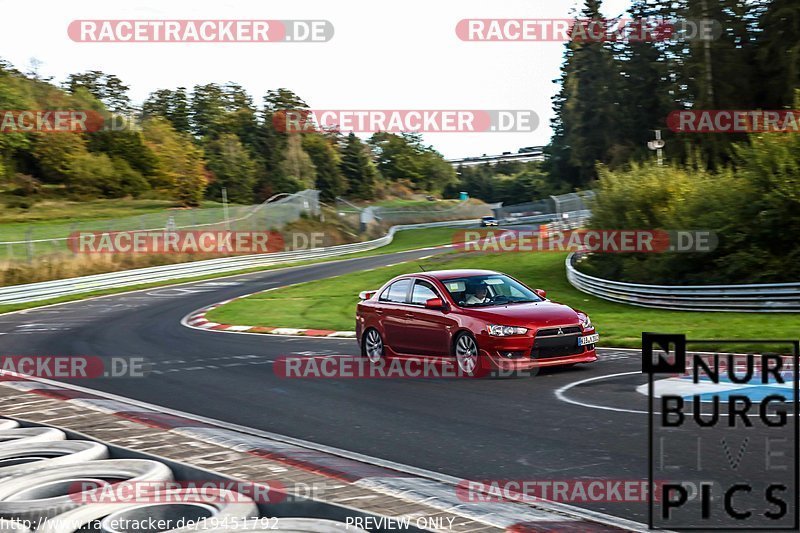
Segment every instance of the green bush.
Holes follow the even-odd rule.
[[[68,183],[70,192],[76,197],[94,197],[117,198],[128,196],[136,196],[148,189],[149,185],[139,172],[133,170],[125,160],[111,158],[105,154],[85,153],[70,159],[68,174]]]
[[[34,205],[35,200],[18,196],[12,196],[7,197],[4,203],[6,207],[11,209],[15,208],[22,209],[28,209]]]
[[[800,277],[799,247],[795,239],[800,227],[800,147],[795,135],[765,134],[752,139],[750,144],[737,147],[740,160],[735,170],[731,168],[711,173],[700,167],[658,166],[651,163],[633,166],[627,170],[613,172],[601,167],[597,199],[594,203],[591,227],[601,229],[713,230],[719,238],[715,251],[705,253],[595,254],[581,264],[581,270],[597,276],[634,282],[662,284],[677,283],[694,284],[774,282],[797,281]]]

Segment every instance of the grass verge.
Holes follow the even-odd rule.
[[[564,264],[566,254],[460,254],[438,255],[424,261],[412,262],[374,270],[354,273],[256,294],[214,309],[207,317],[213,321],[228,324],[345,330],[354,329],[354,314],[359,291],[378,288],[391,277],[419,270],[418,262],[426,269],[482,268],[506,272],[532,287],[547,289],[549,298],[580,309],[590,314],[601,335],[601,346],[640,348],[642,331],[685,333],[689,339],[757,339],[766,335],[770,338],[797,338],[800,328],[797,316],[792,314],[718,313],[689,312],[649,309],[610,302],[582,293],[570,285],[566,278]],[[757,348],[744,345],[708,346],[702,348],[726,350]]]

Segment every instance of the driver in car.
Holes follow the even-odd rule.
[[[488,290],[485,283],[480,283],[470,287],[466,300],[466,304],[471,305],[487,303],[491,301],[491,299],[488,294]]]

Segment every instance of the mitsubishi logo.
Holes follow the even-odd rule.
[[[557,333],[557,335],[562,336],[560,335],[564,335],[563,329],[560,327],[559,326]]]

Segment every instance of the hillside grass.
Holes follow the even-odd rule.
[[[28,209],[14,208],[3,205],[0,211],[0,241],[12,241],[25,240],[28,230],[32,232],[34,238],[41,239],[67,237],[75,227],[86,222],[102,222],[106,220],[111,224],[118,219],[163,213],[165,221],[170,212],[182,212],[183,208],[176,207],[175,202],[165,200],[97,199],[84,201],[54,200],[45,200],[36,203]],[[201,204],[200,209],[222,207],[222,203],[205,201]]]

